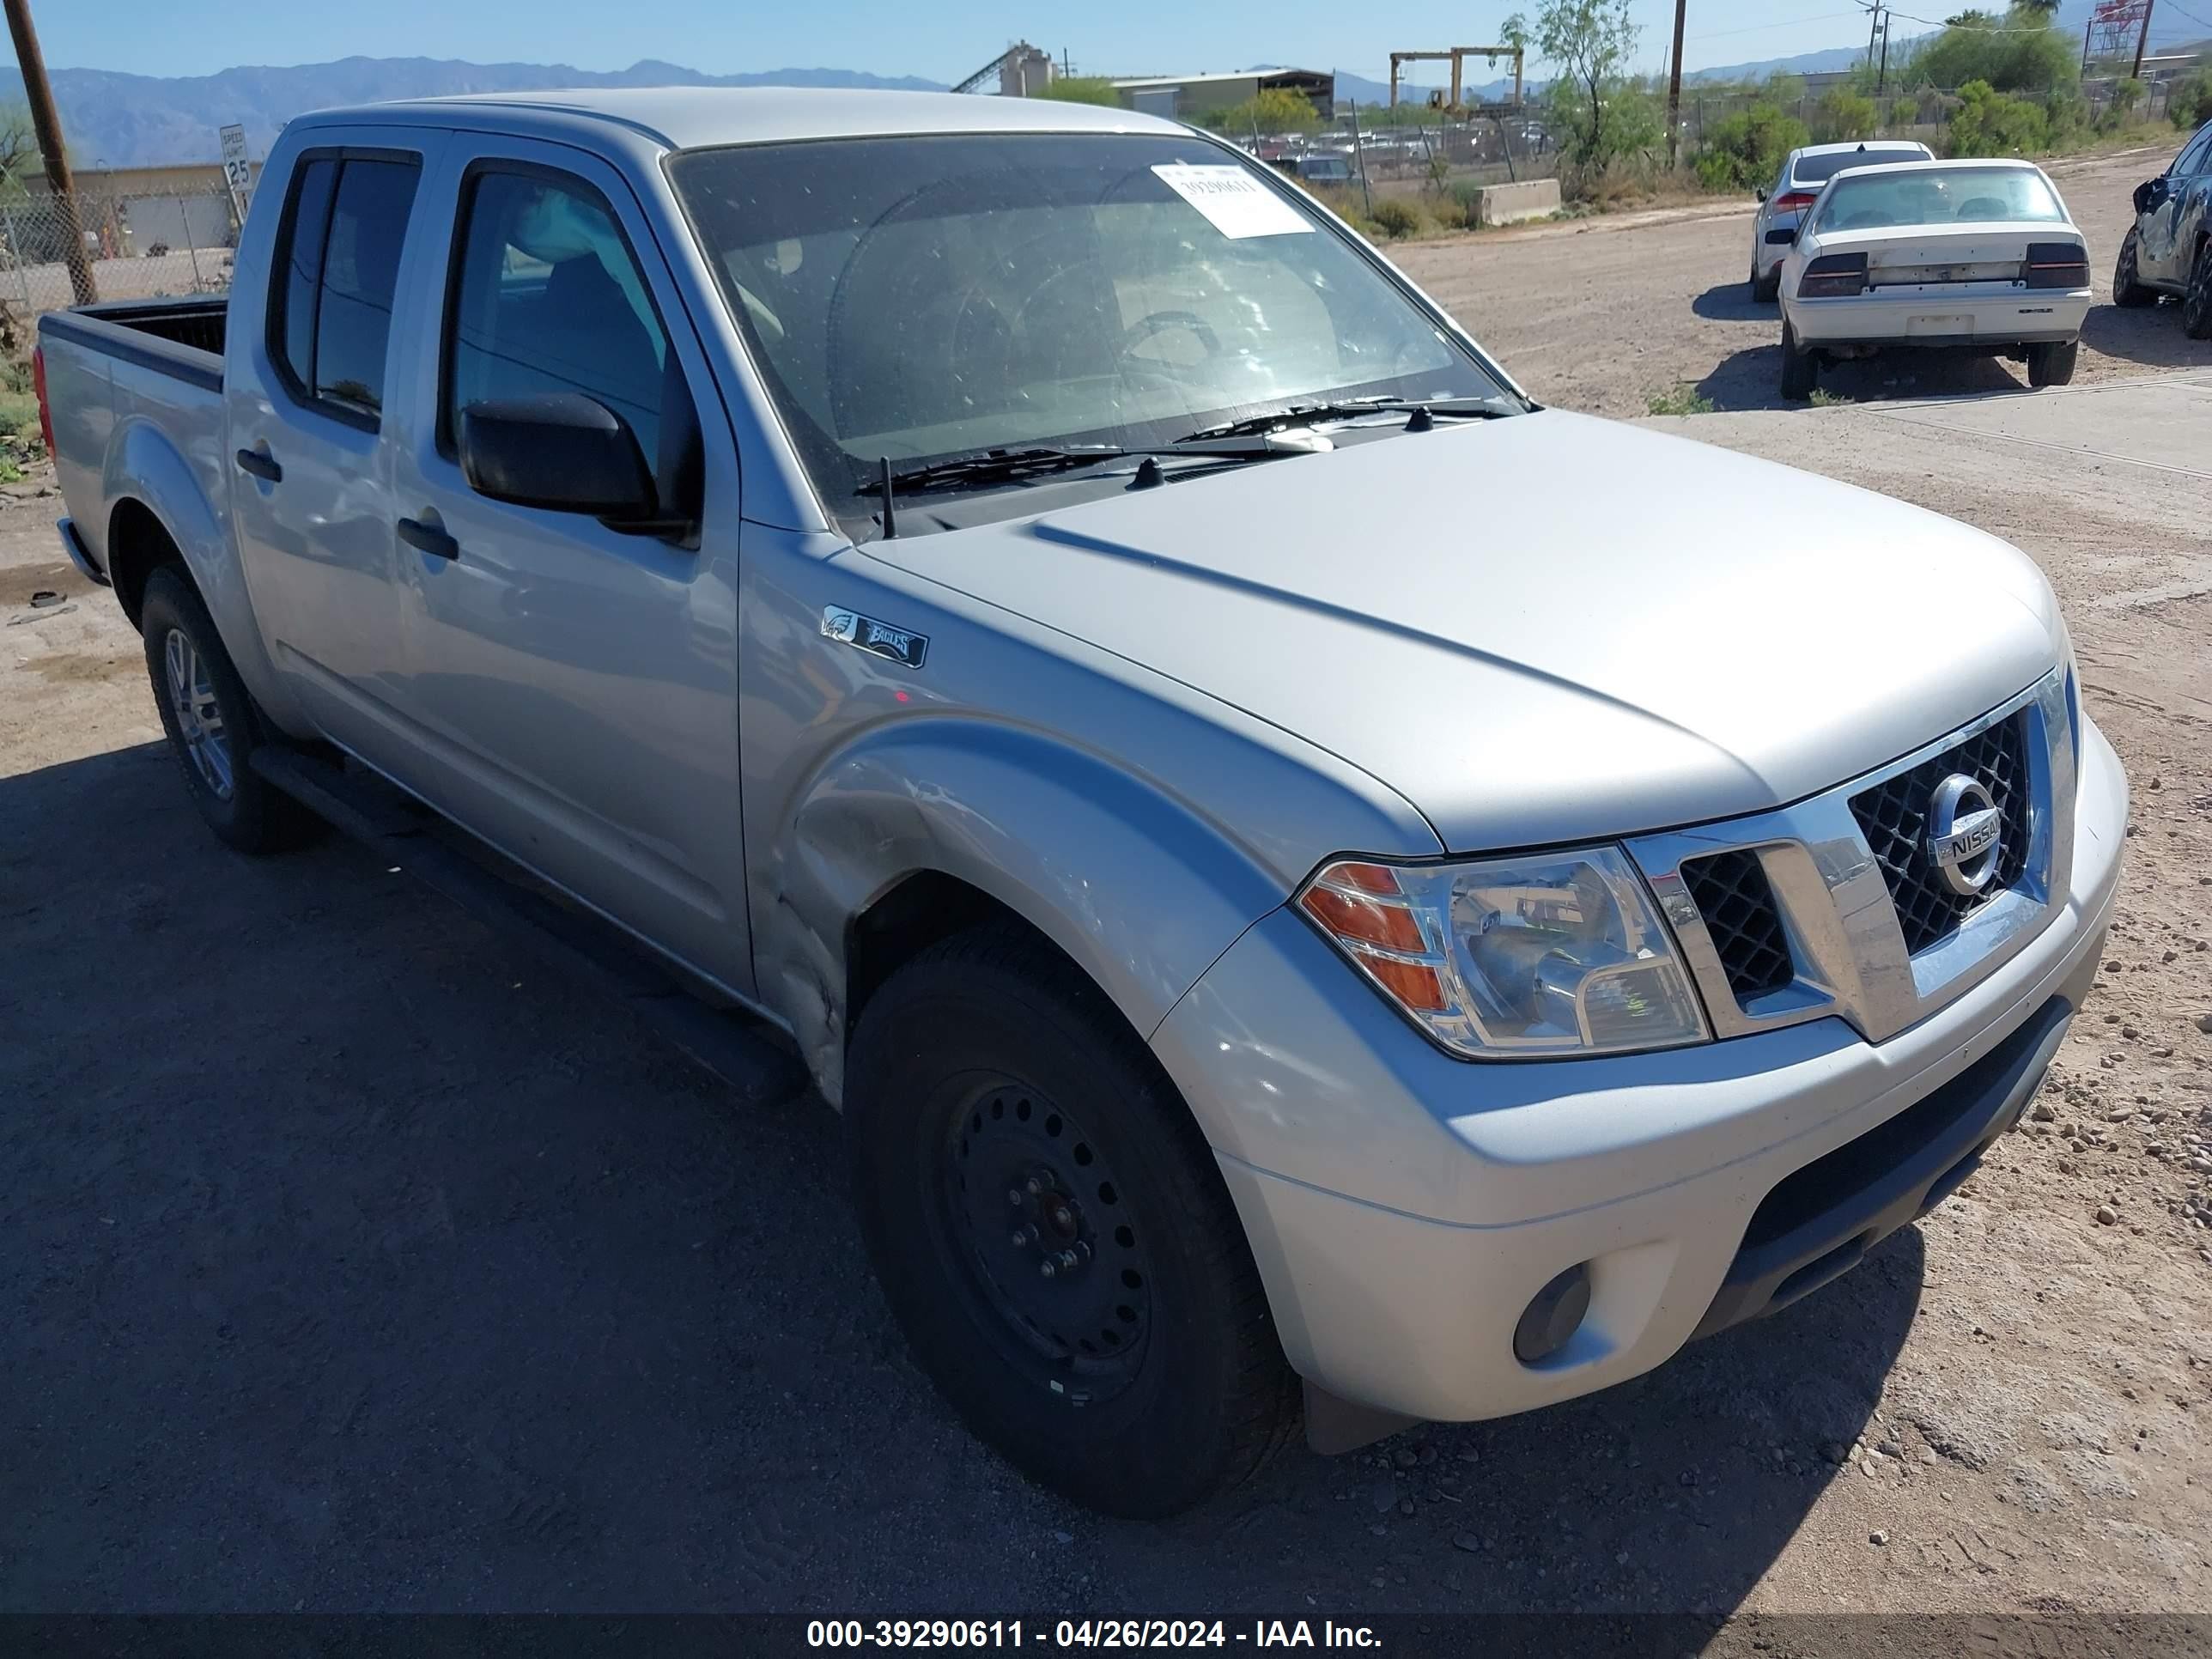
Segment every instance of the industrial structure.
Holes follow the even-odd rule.
[[[1464,108],[1463,61],[1469,57],[1485,57],[1493,66],[1499,57],[1510,57],[1513,63],[1513,92],[1510,103],[1516,108],[1522,103],[1524,55],[1520,46],[1458,46],[1437,50],[1392,52],[1389,55],[1390,106],[1398,105],[1401,64],[1413,62],[1449,60],[1451,76],[1446,107],[1455,110]]]
[[[1006,50],[951,88],[957,94],[977,94],[995,78],[1000,96],[1035,96],[1054,78],[1054,66],[1050,54],[1024,40],[1013,42]]]
[[[1334,74],[1293,69],[1272,69],[1173,76],[1110,76],[1124,104],[1133,110],[1190,122],[1210,112],[1250,102],[1262,89],[1295,92],[1309,100],[1323,122],[1334,118],[1335,81]]]

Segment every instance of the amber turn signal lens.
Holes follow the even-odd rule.
[[[1419,924],[1407,908],[1350,894],[1331,886],[1317,885],[1309,888],[1299,901],[1308,915],[1330,933],[1345,940],[1364,942],[1408,955],[1421,955],[1426,952]]]

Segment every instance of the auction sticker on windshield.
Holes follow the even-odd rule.
[[[1243,167],[1233,166],[1206,166],[1176,163],[1156,165],[1151,169],[1171,189],[1190,204],[1226,237],[1237,239],[1313,230],[1313,224]]]

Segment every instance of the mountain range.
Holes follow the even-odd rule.
[[[562,64],[480,64],[438,58],[355,57],[331,63],[279,67],[237,67],[203,76],[161,77],[75,68],[52,70],[51,76],[72,154],[80,167],[125,167],[213,161],[219,152],[218,129],[232,122],[244,125],[252,154],[264,155],[285,122],[310,109],[417,96],[580,87],[661,85],[860,88],[941,90],[945,83],[914,76],[886,76],[836,69],[785,69],[716,76],[662,60],[645,59],[620,70],[594,71]],[[1864,46],[1843,46],[1796,56],[1698,69],[1685,75],[1689,82],[1763,78],[1776,72],[1802,74],[1848,68],[1863,56]],[[1388,102],[1388,82],[1337,70],[1338,98],[1364,108]],[[2152,49],[2179,45],[2202,33],[2190,20],[2160,9],[2153,15]],[[2057,26],[2078,38],[2096,0],[2064,0]],[[1426,82],[1406,83],[1401,95],[1423,100],[1429,86],[1442,81],[1442,65],[1425,64]],[[1509,78],[1470,86],[1472,97],[1499,100],[1511,90]],[[1905,37],[1891,41],[1893,59]]]

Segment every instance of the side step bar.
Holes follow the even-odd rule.
[[[785,1036],[756,1017],[710,1006],[611,926],[537,891],[531,878],[488,848],[473,857],[453,843],[462,833],[438,834],[442,820],[372,774],[268,743],[252,750],[251,765],[264,780],[451,901],[480,921],[520,943],[563,974],[623,1003],[673,1045],[750,1103],[764,1104],[789,1098],[807,1086],[805,1070]]]

